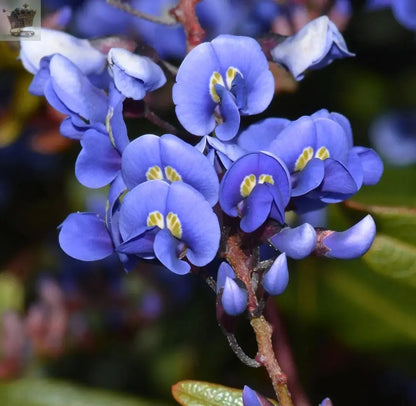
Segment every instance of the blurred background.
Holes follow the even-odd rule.
[[[126,275],[115,258],[89,263],[79,262],[67,256],[58,246],[58,225],[73,211],[103,211],[106,191],[86,189],[75,180],[74,163],[81,146],[58,133],[63,116],[41,99],[27,93],[33,75],[25,71],[18,59],[18,42],[0,42],[0,316],[0,405],[78,405],[77,399],[86,399],[88,405],[176,404],[171,396],[171,385],[184,378],[215,382],[241,389],[245,383],[268,396],[273,396],[266,373],[243,366],[229,349],[215,319],[215,296],[197,276],[176,276],[154,264],[145,263]],[[342,31],[348,47],[357,57],[337,61],[322,70],[310,72],[297,84],[281,69],[276,71],[277,95],[265,114],[243,121],[244,125],[267,116],[297,118],[323,108],[341,113],[350,119],[356,144],[375,148],[383,158],[386,171],[378,185],[362,189],[351,201],[330,209],[329,228],[342,231],[370,212],[377,221],[379,233],[371,251],[362,259],[346,261],[310,258],[290,263],[290,283],[285,293],[274,300],[270,314],[282,329],[282,336],[290,346],[301,384],[311,404],[316,405],[328,395],[336,405],[416,405],[416,45],[416,10],[413,15],[414,25],[399,20],[392,7],[369,8],[369,1],[296,1],[291,26],[280,8],[286,2],[205,0],[201,4],[210,2],[218,9],[199,12],[211,36],[226,31],[256,35],[267,32],[271,27],[285,35],[308,19],[327,11]],[[149,43],[160,35],[147,29],[101,1],[42,1],[42,25],[65,29],[81,38],[121,33]],[[152,104],[161,116],[175,124],[169,85],[154,94]],[[150,43],[162,57],[177,65],[183,51],[183,32],[175,44]],[[147,132],[164,133],[143,119],[129,119],[128,123],[130,139]],[[243,317],[238,334],[241,345],[254,355],[254,341]],[[136,5],[155,13],[151,6],[159,2],[141,1]],[[234,17],[223,13],[218,10],[230,10]]]

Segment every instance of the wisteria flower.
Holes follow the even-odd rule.
[[[224,212],[230,216],[234,217],[241,216],[240,226],[243,231],[248,232],[252,232],[258,228],[270,217],[283,224],[285,215],[285,209],[289,201],[291,191],[289,174],[285,165],[277,158],[271,155],[264,153],[249,153],[236,161],[225,174],[220,185],[220,205]]]
[[[59,53],[67,58],[81,70],[85,75],[98,74],[104,70],[106,63],[106,57],[100,52],[92,46],[88,40],[77,38],[67,33],[60,31],[45,28],[41,28],[41,40],[37,41],[20,41],[21,48],[19,56],[25,69],[31,73],[36,74],[40,68],[41,58]]]
[[[333,22],[326,16],[322,16],[313,20],[307,24],[294,35],[287,38],[270,51],[273,61],[278,63],[287,68],[298,81],[303,79],[306,69],[318,69],[327,66],[336,59],[355,56],[348,50],[344,39]]]
[[[124,242],[116,249],[120,252],[135,255],[139,257],[156,257],[167,268],[176,274],[187,274],[190,270],[190,265],[182,259],[186,256],[190,263],[196,266],[204,266],[214,259],[219,246],[220,230],[218,220],[210,205],[201,194],[192,187],[182,182],[174,182],[170,184],[160,180],[152,180],[140,184],[126,194],[122,203],[120,211],[120,234]]]
[[[285,290],[288,284],[289,280],[289,274],[288,270],[286,254],[282,252],[276,259],[273,263],[269,270],[263,275],[262,283],[264,288],[269,294],[274,296],[282,294]]]
[[[148,57],[138,55],[122,48],[111,48],[108,54],[108,60],[109,64],[116,88],[125,96],[137,100],[143,99],[146,93],[159,88],[165,84],[166,78],[161,68]]]
[[[193,134],[201,136],[208,134],[215,129],[215,133],[221,140],[226,141],[232,139],[238,132],[240,121],[240,115],[250,115],[259,113],[265,110],[271,101],[274,93],[274,79],[268,67],[268,62],[259,45],[253,38],[240,36],[222,35],[209,42],[203,43],[194,48],[185,58],[179,69],[173,89],[173,100],[176,106],[176,114],[183,127]]]

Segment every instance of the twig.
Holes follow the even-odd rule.
[[[202,0],[179,0],[177,6],[171,9],[169,13],[176,19],[176,21],[182,24],[184,28],[186,36],[187,50],[188,52],[196,46],[200,44],[203,40],[205,36],[205,31],[201,26],[195,11],[195,5]]]
[[[230,347],[240,361],[246,365],[250,367],[257,368],[261,366],[263,364],[261,364],[256,360],[248,356],[240,346],[238,343],[236,338],[234,334],[227,331],[224,327],[220,325],[221,329],[223,333],[226,337]]]
[[[153,22],[165,25],[173,25],[178,24],[178,20],[171,15],[156,16],[143,12],[134,8],[129,4],[121,0],[107,0],[107,3],[131,15]]]
[[[281,369],[274,352],[272,344],[272,333],[273,331],[271,326],[263,316],[252,318],[250,323],[255,333],[258,346],[258,353],[256,359],[265,367],[272,382],[273,387],[279,401],[279,405],[284,406],[293,406],[292,399],[287,387],[287,378]]]

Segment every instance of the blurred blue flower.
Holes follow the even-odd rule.
[[[271,402],[263,396],[246,385],[245,385],[243,389],[243,406],[273,406],[273,403]]]
[[[274,93],[274,81],[273,76],[269,69],[267,60],[258,43],[253,38],[227,35],[220,35],[211,42],[203,43],[194,48],[184,59],[179,69],[173,89],[173,100],[176,106],[176,114],[182,125],[192,134],[201,136],[206,135],[215,129],[216,136],[223,141],[228,141],[236,136],[240,123],[240,115],[250,115],[259,113],[265,110],[271,101]]]
[[[159,88],[165,84],[166,78],[161,68],[148,57],[138,55],[122,48],[111,48],[108,54],[108,61],[112,74],[116,88],[125,96],[137,100],[143,99],[146,93]]]
[[[273,61],[282,65],[289,70],[295,79],[299,81],[303,78],[306,70],[311,69],[319,69],[328,65],[336,59],[354,56],[347,48],[345,41],[335,24],[326,16],[321,16],[311,21],[307,24],[294,35],[287,38],[270,51]]]
[[[390,6],[392,10],[393,14],[397,21],[407,29],[415,31],[416,29],[416,2],[413,0],[368,0],[366,5],[370,9],[376,9],[388,7]]]
[[[284,223],[285,209],[289,201],[291,191],[289,174],[283,162],[271,155],[264,153],[249,153],[236,161],[225,174],[221,181],[220,188],[220,204],[223,211],[230,216],[234,217],[241,216],[240,226],[243,231],[248,232],[252,232],[258,228],[270,217],[282,224]]]
[[[375,148],[389,164],[400,166],[410,165],[416,163],[416,111],[399,111],[385,114],[378,117],[374,120],[369,129],[369,133],[370,139]]]
[[[220,230],[218,220],[210,205],[200,193],[190,186],[182,182],[174,182],[170,184],[160,180],[150,180],[137,186],[126,194],[121,206],[119,226],[123,243],[116,248],[118,252],[135,255],[144,258],[157,258],[167,268],[176,274],[187,274],[190,270],[190,265],[182,259],[186,256],[193,265],[204,266],[214,259],[219,246]]]

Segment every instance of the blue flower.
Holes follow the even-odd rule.
[[[238,132],[240,121],[240,115],[250,115],[259,113],[265,110],[271,101],[274,93],[274,79],[269,69],[267,60],[258,43],[253,38],[227,35],[222,35],[210,42],[203,43],[193,49],[184,59],[179,69],[173,89],[173,100],[176,106],[176,114],[183,127],[193,134],[201,136],[206,135],[215,129],[215,133],[221,140],[226,141],[232,139]]]
[[[58,53],[66,57],[74,64],[86,75],[101,73],[105,69],[106,63],[106,57],[92,46],[88,40],[77,38],[64,32],[45,28],[41,28],[41,39],[38,41],[20,41],[21,47],[19,56],[25,69],[31,73],[36,74],[40,68],[41,59],[46,56],[50,56]]]
[[[80,69],[66,57],[59,54],[55,54],[51,56],[43,58],[40,64],[40,68],[38,72],[34,77],[29,89],[33,94],[40,95],[44,95],[51,106],[60,112],[69,116],[69,120],[65,122],[65,134],[75,138],[79,137],[82,133],[96,124],[100,127],[104,126],[108,108],[108,98],[104,91],[94,86]]]
[[[354,54],[348,51],[345,41],[335,25],[327,16],[322,16],[313,20],[307,24],[299,31],[294,35],[287,38],[270,51],[273,61],[282,65],[287,68],[298,81],[303,79],[306,69],[318,69],[327,66],[336,59],[354,56]]]
[[[240,226],[243,231],[248,232],[252,232],[258,228],[270,217],[283,224],[285,215],[285,209],[289,201],[291,191],[289,174],[285,166],[280,160],[273,156],[265,153],[250,153],[242,157],[235,162],[225,174],[220,185],[220,205],[224,212],[230,216],[234,217],[241,216]]]
[[[59,243],[63,251],[70,256],[76,259],[84,261],[94,261],[103,259],[108,257],[114,253],[116,248],[121,242],[121,238],[118,229],[118,225],[119,211],[114,209],[113,214],[107,212],[108,221],[105,221],[98,213],[86,212],[79,212],[70,214],[63,222],[60,226]],[[118,257],[126,271],[130,270],[137,264],[137,257],[121,253],[117,253]]]
[[[127,134],[127,130],[122,115],[122,105],[124,98],[111,84],[109,96],[109,105],[106,120],[106,127],[102,126],[94,128],[90,128],[82,135],[81,142],[82,149],[75,163],[75,171],[77,179],[85,186],[92,188],[97,188],[102,187],[115,180],[117,176],[121,176],[120,172],[121,168],[121,156],[129,141]]]
[[[408,111],[406,112],[391,112],[378,117],[374,121],[371,125],[369,131],[370,138],[375,148],[389,164],[400,166],[410,165],[416,163],[416,111]]]
[[[190,185],[201,193],[212,206],[218,201],[218,196],[219,184],[218,177],[213,167],[207,158],[194,147],[188,144],[172,134],[166,134],[160,137],[152,134],[147,134],[137,138],[129,144],[123,153],[122,162],[122,172],[126,185],[130,189],[141,183],[151,180],[163,180],[170,183],[178,181],[182,181]]]
[[[263,396],[246,385],[245,385],[243,389],[243,406],[273,406],[273,403],[271,402]]]
[[[314,227],[307,223],[305,223],[295,228],[285,227],[281,230],[277,234],[270,238],[270,242],[281,252],[284,252],[288,256],[294,259],[301,259],[312,253],[315,248],[317,241],[316,233]]]
[[[412,0],[367,0],[367,7],[371,9],[383,8],[384,7],[391,6],[394,16],[398,22],[408,29],[415,31],[416,29],[416,3]]]
[[[226,262],[222,262],[218,270],[217,279],[217,294],[219,294],[221,298],[221,303],[225,312],[231,316],[236,316],[244,312],[247,306],[248,297],[248,293],[246,289],[240,285],[241,281],[238,282],[235,274],[231,266]]]
[[[148,57],[138,55],[122,48],[111,48],[108,54],[108,60],[114,80],[116,88],[125,96],[137,100],[143,99],[146,93],[159,88],[165,84],[166,78],[161,68]]]
[[[287,263],[286,254],[282,252],[276,259],[273,263],[269,270],[267,270],[263,276],[262,283],[264,288],[269,294],[274,296],[282,294],[285,290],[288,284],[289,280],[289,275]]]
[[[352,147],[352,134],[348,121],[341,115],[322,110],[311,116],[305,116],[285,126],[266,149],[281,159],[286,165],[291,173],[292,183],[292,196],[296,207],[299,212],[312,209],[318,209],[326,204],[340,202],[352,196],[360,189],[363,184],[375,184],[379,179],[383,170],[382,162],[376,153],[369,149],[361,147]]]
[[[140,184],[126,194],[122,203],[120,211],[120,234],[124,242],[116,249],[120,252],[147,258],[156,257],[167,268],[176,274],[187,274],[190,270],[190,265],[182,259],[186,257],[194,266],[204,266],[214,259],[219,246],[220,236],[220,229],[218,220],[210,205],[200,193],[190,186],[182,182],[174,182],[170,184],[160,180],[152,180]]]
[[[370,248],[374,240],[376,232],[376,225],[371,215],[368,215],[359,222],[345,231],[341,232],[329,231],[324,231],[322,236],[318,239],[319,243],[316,252],[318,255],[322,255],[333,258],[344,259],[351,259],[360,257],[366,253]]]

